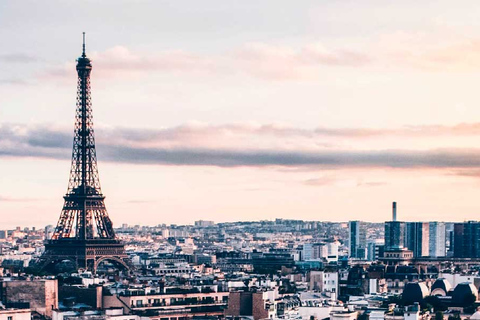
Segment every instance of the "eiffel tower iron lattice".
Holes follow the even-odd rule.
[[[104,199],[101,189],[98,171],[95,144],[92,112],[90,76],[92,68],[91,60],[86,56],[85,47],[85,33],[83,33],[83,46],[82,55],[77,60],[76,70],[78,75],[77,90],[76,111],[71,169],[67,192],[64,198],[64,205],[59,219],[51,239],[45,242],[45,251],[40,260],[43,268],[63,260],[70,260],[79,268],[83,268],[95,272],[99,263],[104,260],[109,260],[117,263],[126,269],[130,269],[131,264],[127,256],[122,242],[116,238],[112,222],[109,217],[105,206]]]

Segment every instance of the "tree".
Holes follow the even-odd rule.
[[[442,311],[437,311],[435,314],[435,320],[442,320],[444,319],[444,315]]]
[[[463,300],[463,306],[468,307],[466,306],[471,306],[476,300],[476,296],[473,294],[468,294],[470,295],[466,295]]]
[[[364,312],[365,313],[360,314],[357,319],[358,320],[369,320],[369,316],[368,314]]]
[[[427,305],[431,305],[434,309],[436,311],[443,311],[447,309],[447,308],[441,300],[436,296],[427,296],[424,300],[422,304],[422,308],[427,308]]]
[[[459,320],[461,319],[459,314],[457,311],[456,313],[449,315],[448,320]]]

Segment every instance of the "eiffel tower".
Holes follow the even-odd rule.
[[[63,260],[70,260],[76,267],[95,272],[100,262],[107,260],[116,264],[128,270],[131,264],[126,254],[123,243],[116,238],[111,221],[106,209],[100,184],[97,164],[92,113],[90,73],[92,69],[92,64],[85,52],[85,33],[83,33],[83,48],[82,55],[77,60],[76,70],[78,75],[75,124],[71,167],[67,193],[64,197],[64,206],[52,237],[45,242],[45,250],[40,260],[42,270],[51,267]]]

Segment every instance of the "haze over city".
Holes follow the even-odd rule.
[[[93,60],[92,98],[100,176],[109,214],[115,225],[129,224],[191,223],[200,218],[217,222],[282,218],[329,221],[367,220],[380,222],[390,218],[391,201],[399,202],[399,220],[461,221],[476,218],[480,208],[477,200],[480,189],[480,112],[477,86],[480,75],[479,3],[467,0],[462,7],[448,1],[399,2],[371,1],[354,2],[334,1],[216,1],[186,2],[178,1],[138,2],[129,1],[33,2],[4,1],[0,3],[0,172],[0,209],[5,227],[56,224],[68,183],[75,111],[76,77],[75,58],[81,54],[81,33],[86,31],[88,56]]]

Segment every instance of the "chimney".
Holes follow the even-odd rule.
[[[397,221],[397,209],[396,202],[393,202],[393,207],[392,205],[393,213],[392,211],[393,218],[392,216],[392,221]]]

